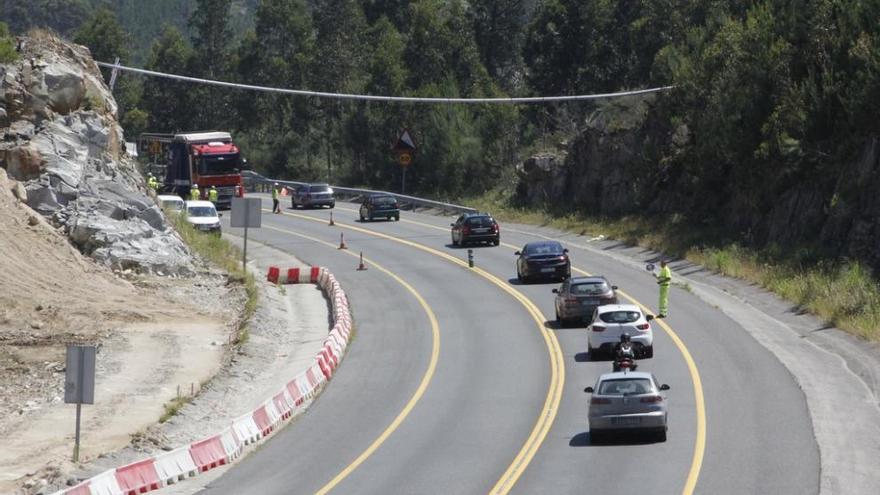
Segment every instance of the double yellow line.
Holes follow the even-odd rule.
[[[543,314],[532,301],[504,281],[480,268],[472,268],[473,272],[483,277],[509,294],[522,304],[534,320],[547,346],[550,357],[551,383],[541,411],[535,425],[520,451],[490,491],[493,494],[506,494],[512,489],[538,451],[554,422],[561,400],[565,376],[565,368],[561,348],[555,334],[545,327]],[[706,433],[705,405],[700,375],[691,355],[681,339],[664,320],[655,320],[671,338],[684,358],[691,376],[695,396],[697,423],[694,453],[683,491],[684,495],[692,495],[698,480],[705,449]],[[423,393],[433,374],[439,349],[439,329],[435,328],[436,321],[424,300],[411,286],[384,268],[379,268],[411,291],[429,314],[434,328],[436,353],[432,352],[432,362],[416,393],[404,409],[376,441],[350,465],[317,493],[326,493],[355,469],[384,442],[410,412]],[[410,241],[351,225],[335,222],[338,227],[399,243],[442,258],[462,267],[467,267],[467,263],[447,253]],[[323,219],[294,213],[286,213],[286,215],[306,220],[323,223]],[[408,223],[444,231],[448,229],[429,224],[408,220],[403,220]],[[623,291],[617,292],[647,312],[648,308]],[[275,230],[286,232],[332,246],[332,244],[291,231],[270,227]],[[519,248],[507,243],[501,244],[514,250]],[[578,273],[589,275],[586,271],[573,268]]]

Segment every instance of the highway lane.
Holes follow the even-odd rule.
[[[740,327],[716,309],[708,306],[685,290],[673,288],[671,317],[667,320],[690,349],[702,377],[708,423],[705,455],[696,491],[703,493],[814,493],[818,491],[819,458],[805,401],[797,384],[781,364]],[[567,388],[555,427],[515,491],[524,494],[551,487],[565,493],[587,487],[620,492],[619,480],[612,476],[596,479],[596,473],[614,473],[629,461],[641,467],[625,476],[632,486],[657,486],[659,493],[672,493],[671,479],[683,479],[679,473],[686,470],[682,450],[694,444],[694,400],[682,359],[665,334],[655,324],[655,359],[643,361],[642,367],[673,386],[670,396],[670,431],[668,444],[590,446],[585,424],[586,398],[578,398],[578,392],[609,367],[608,363],[583,362],[586,344],[583,329],[564,329],[556,331],[566,356]],[[622,265],[611,259],[575,247],[583,238],[570,245],[574,268],[605,275],[616,285],[650,307],[656,306],[656,286],[651,275]],[[395,235],[416,236],[432,230],[438,233],[435,242],[449,244],[448,217],[411,214],[403,216]],[[478,265],[515,275],[512,249],[474,248]],[[540,304],[549,321],[553,316],[552,284],[540,284],[523,291]],[[526,226],[514,226],[510,231],[502,225],[502,243],[517,246],[539,238]],[[664,469],[645,469],[644,465],[659,465]],[[352,207],[341,203],[338,210]]]
[[[548,351],[535,322],[513,298],[470,271],[399,244],[356,233],[347,233],[346,241],[352,252],[363,248],[394,273],[406,273],[406,279],[433,309],[440,327],[440,359],[427,391],[400,425],[364,462],[336,485],[333,493],[432,493],[440,486],[450,493],[487,493],[528,437],[546,397],[549,379]],[[398,283],[374,267],[364,272],[355,272],[356,259],[314,240],[338,243],[338,229],[289,217],[265,215],[262,229],[250,231],[249,237],[289,251],[311,263],[330,267],[349,295],[358,331],[344,362],[328,388],[305,415],[205,489],[211,493],[313,493],[330,481],[380,436],[412,395],[430,357],[430,334],[424,313]],[[485,326],[484,321],[498,322],[496,326]]]
[[[703,376],[709,422],[706,454],[696,491],[703,493],[748,493],[771,491],[775,493],[815,493],[818,476],[792,476],[779,473],[818,473],[818,456],[801,394],[786,371],[736,325],[683,290],[673,290],[673,314],[668,321],[691,348]],[[657,356],[641,366],[657,373],[661,380],[671,384],[670,437],[666,444],[627,444],[590,446],[585,416],[587,396],[580,390],[609,368],[609,363],[584,362],[585,338],[582,329],[554,329],[564,349],[567,380],[562,404],[550,434],[514,489],[514,493],[573,492],[585,489],[619,493],[630,487],[650,486],[662,494],[682,491],[694,455],[695,403],[685,363],[663,331],[655,328]],[[351,205],[340,203],[335,219],[439,248],[463,258],[465,250],[450,248],[447,218],[404,213],[402,223],[355,223]],[[644,303],[653,306],[657,291],[649,275],[621,266],[605,258],[572,249],[574,267],[603,274]],[[478,265],[506,279],[514,275],[512,249],[500,248],[475,248]],[[548,320],[553,316],[551,284],[516,286],[539,305]],[[520,245],[535,236],[510,232],[502,226],[505,243]],[[385,255],[386,243],[365,239],[360,243],[368,257],[376,247]],[[298,229],[328,230],[326,226],[293,218]],[[636,470],[627,470],[625,487],[614,474],[629,462],[640,467]],[[408,485],[395,483],[389,487],[409,486],[415,493],[437,492],[419,483]],[[327,219],[327,211],[305,211],[296,214]],[[346,239],[350,244],[362,234],[346,233]],[[487,489],[468,490],[464,484],[460,493],[483,492]],[[422,268],[410,266],[400,273],[408,273]],[[374,481],[386,475],[379,469]],[[403,256],[415,256],[411,249]],[[434,380],[432,389],[442,382]]]

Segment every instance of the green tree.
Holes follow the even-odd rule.
[[[474,40],[481,56],[481,60],[489,73],[507,89],[513,90],[518,79],[515,75],[522,70],[521,50],[524,37],[524,23],[527,18],[524,0],[471,0],[470,5],[470,15],[474,33]]]
[[[193,98],[193,84],[162,78],[147,78],[144,83],[143,100],[143,107],[149,114],[149,129],[154,132],[169,132],[191,130],[193,125],[192,108],[199,100]],[[147,64],[148,69],[156,71],[183,75],[191,65],[194,52],[178,29],[167,25],[161,35],[154,43]]]
[[[196,7],[188,22],[194,55],[191,59],[190,72],[197,76],[213,80],[225,80],[230,72],[228,65],[230,58],[230,43],[232,39],[232,32],[230,22],[230,14],[231,0],[196,0]],[[192,93],[201,101],[210,102],[194,108],[196,127],[205,129],[212,128],[227,128],[234,121],[230,94],[228,90],[210,86],[193,87]]]

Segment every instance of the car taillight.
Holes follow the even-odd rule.
[[[658,403],[663,401],[663,400],[662,396],[656,395],[658,396],[652,396],[644,397],[640,399],[640,402],[645,403]]]
[[[647,331],[650,327],[648,323],[643,323],[645,324],[640,324],[636,326],[637,329],[641,331]]]
[[[499,233],[500,231],[499,225],[495,224],[493,224],[493,232],[495,233]]]
[[[605,330],[606,328],[606,327],[599,325],[593,325],[592,327],[592,331],[597,332],[601,332]]]
[[[611,404],[611,400],[609,399],[604,398],[592,397],[590,403],[593,404],[599,405],[604,404]]]
[[[467,235],[470,233],[470,228],[467,226],[463,226],[461,230],[461,233]]]

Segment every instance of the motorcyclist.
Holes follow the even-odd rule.
[[[630,361],[629,371],[635,371],[637,367],[635,360],[636,355],[635,350],[631,341],[631,336],[625,332],[620,337],[620,341],[615,345],[614,352],[615,358],[613,364],[613,371],[620,371],[622,362],[628,360]]]

